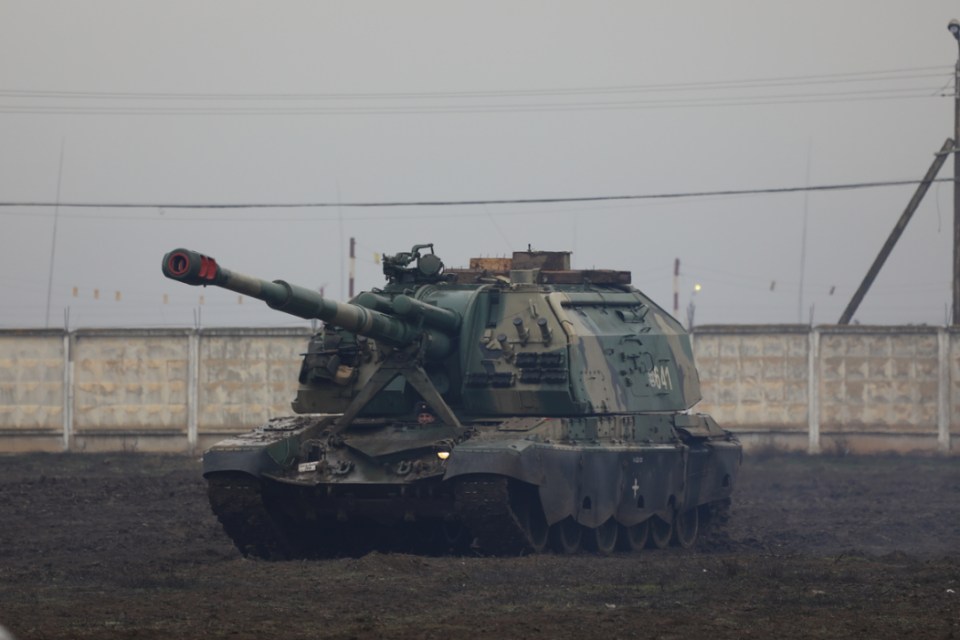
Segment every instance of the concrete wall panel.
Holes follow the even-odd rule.
[[[203,335],[200,342],[200,354],[198,426],[201,432],[220,431],[233,432],[245,430],[267,421],[270,417],[292,413],[290,404],[296,394],[301,354],[306,350],[306,336],[299,333],[278,335],[250,335],[242,332],[237,334]]]
[[[64,386],[64,350],[62,334],[42,332],[8,332],[0,335],[0,430],[31,431],[61,431],[63,424]]]
[[[938,415],[938,338],[935,330],[905,332],[899,328],[885,329],[851,327],[836,333],[826,333],[821,337],[820,368],[821,426],[824,432],[860,432],[918,434],[936,434]]]
[[[90,333],[77,333],[73,348],[75,392],[74,403],[74,430],[78,434],[88,431],[115,431],[119,430],[148,431],[156,430],[185,432],[187,425],[188,340],[184,336],[174,335]]]
[[[801,333],[786,331],[751,332],[720,328],[715,331],[697,332],[694,342],[695,358],[700,374],[703,398],[696,410],[713,415],[720,423],[748,430],[775,431],[805,430],[807,426],[807,405],[808,340],[806,332]]]

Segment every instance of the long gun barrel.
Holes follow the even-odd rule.
[[[349,303],[342,303],[326,299],[316,292],[281,280],[267,281],[223,268],[212,258],[191,250],[179,248],[164,255],[162,266],[163,274],[168,278],[192,285],[213,285],[264,301],[269,307],[304,319],[318,319],[333,325],[396,347],[407,345],[424,335],[428,336],[427,355],[440,358],[451,350],[450,336],[459,328],[460,316],[455,311],[438,308],[401,295],[391,304],[386,300],[379,310]],[[385,313],[382,309],[388,309],[399,315],[416,320],[421,318],[428,328],[424,330],[419,324]],[[393,310],[394,305],[401,308]]]

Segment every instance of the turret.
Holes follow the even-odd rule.
[[[510,416],[594,416],[687,411],[700,400],[700,389],[689,338],[681,325],[641,292],[630,286],[630,273],[625,271],[571,269],[569,252],[516,251],[512,258],[472,259],[469,268],[446,270],[430,244],[414,246],[411,251],[383,257],[385,287],[364,292],[349,302],[330,301],[312,290],[279,280],[265,281],[220,267],[213,258],[180,248],[163,257],[163,273],[169,278],[193,285],[214,285],[265,301],[271,308],[303,318],[323,320],[328,326],[309,341],[299,374],[300,385],[293,406],[297,413],[344,413],[344,425],[354,417],[391,419],[410,414],[420,400],[428,403],[445,424],[457,424],[457,417],[500,419]]]

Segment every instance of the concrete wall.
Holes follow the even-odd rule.
[[[228,434],[248,430],[273,416],[287,414],[296,391],[299,362],[310,331],[297,329],[114,330],[12,330],[0,331],[0,452],[83,450],[198,451]],[[711,414],[724,426],[738,432],[747,447],[771,447],[820,452],[931,451],[956,452],[960,434],[960,332],[947,328],[771,325],[767,326],[703,326],[694,332],[694,346],[704,398],[695,410]]]
[[[694,333],[694,350],[702,381],[703,400],[696,410],[712,414],[719,422],[736,430],[748,445],[835,452],[914,451],[951,451],[951,432],[956,433],[960,415],[960,333],[943,328],[916,326],[770,326],[704,326]]]
[[[300,358],[311,332],[301,329],[118,330],[40,331],[0,331],[0,452],[23,451],[90,451],[113,450],[160,451],[196,451],[229,434],[247,430],[275,415],[290,414],[290,403],[296,392]]]
[[[56,440],[55,446],[62,446],[66,387],[64,358],[65,340],[62,331],[41,331],[29,332],[7,331],[0,333],[0,433],[22,441],[37,437]]]
[[[710,331],[697,331],[694,337],[695,357],[701,381],[703,401],[696,409],[710,413],[727,424],[760,427],[786,432],[805,432],[807,428],[808,396],[808,364],[809,342],[807,328],[778,327],[776,331],[764,332],[761,327],[753,328],[718,327]]]

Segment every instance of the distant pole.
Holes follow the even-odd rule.
[[[355,255],[355,250],[356,242],[354,237],[351,236],[349,246],[349,282],[348,291],[349,299],[353,299],[354,295],[355,269],[356,260]]]
[[[673,302],[673,316],[678,319],[679,315],[679,279],[680,259],[676,257],[674,266],[673,293],[674,293]]]
[[[341,203],[341,194],[339,182],[337,180],[336,185],[339,241],[338,245],[339,249],[339,296],[342,301],[344,290],[344,254],[343,250],[344,240],[344,227]]]
[[[955,69],[955,83],[954,87],[955,101],[953,151],[954,179],[953,191],[954,199],[954,243],[952,281],[953,288],[952,321],[953,326],[960,323],[960,21],[954,19],[949,22],[948,28],[958,42],[958,57]]]
[[[809,205],[809,190],[804,190],[802,230],[800,260],[800,270],[798,300],[798,311],[797,322],[801,324],[802,320],[803,301],[805,272],[805,260],[806,252]],[[810,138],[808,144],[806,174],[806,186],[810,187],[811,150],[812,146],[812,138]]]
[[[57,188],[57,196],[51,242],[50,258],[48,271],[48,281],[46,305],[45,318],[45,327],[49,329],[50,323],[50,313],[52,294],[52,285],[54,273],[56,245],[59,214],[59,204],[61,196],[62,173],[65,141],[65,139],[61,137],[61,144],[59,162]]]
[[[894,227],[862,282],[837,323],[843,325],[849,324],[863,299],[903,232],[946,159],[954,145],[953,140],[947,139],[941,148],[935,155],[934,160],[904,211]]]

